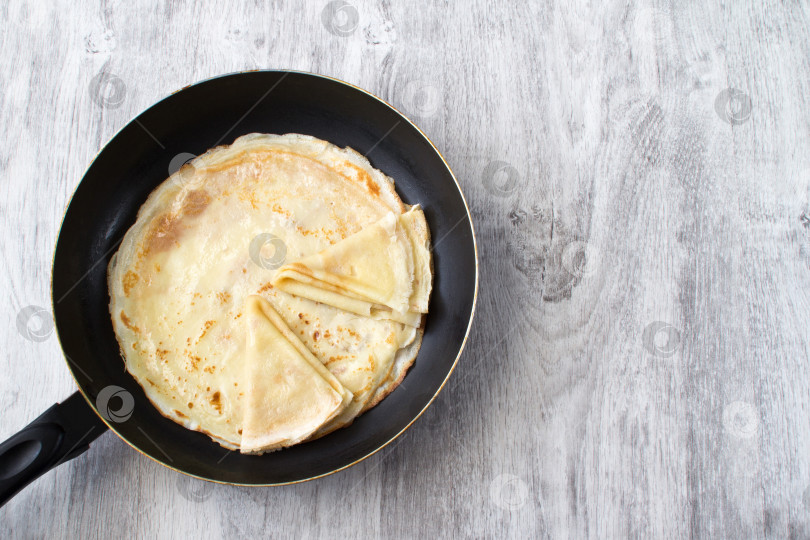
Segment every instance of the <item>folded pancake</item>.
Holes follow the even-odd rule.
[[[247,327],[247,356],[244,388],[245,392],[242,435],[240,448],[242,453],[259,453],[295,444],[307,438],[320,427],[340,413],[352,401],[352,396],[292,332],[265,298],[253,295],[246,300],[245,316]]]
[[[417,328],[421,322],[421,314],[426,312],[431,285],[428,248],[423,214],[418,206],[403,214],[389,213],[375,223],[322,251],[281,267],[272,283],[285,292],[327,304],[360,315],[377,319],[391,319]]]
[[[206,433],[226,448],[240,449],[247,420],[254,442],[244,447],[263,447],[260,430],[271,440],[272,427],[259,417],[244,418],[246,411],[261,401],[264,390],[250,383],[245,374],[260,365],[248,350],[247,298],[255,294],[266,300],[294,335],[353,397],[343,409],[312,436],[345,424],[396,387],[413,362],[421,342],[422,329],[389,319],[375,319],[286,292],[273,285],[280,262],[301,261],[349,238],[390,215],[398,216],[396,227],[423,234],[410,236],[411,246],[423,244],[426,261],[417,256],[411,265],[414,278],[408,309],[421,314],[431,282],[427,231],[421,211],[413,212],[397,197],[392,180],[376,169],[360,154],[305,135],[251,135],[238,138],[232,145],[215,148],[196,158],[153,190],[108,266],[110,313],[125,365],[160,413],[186,427]]]

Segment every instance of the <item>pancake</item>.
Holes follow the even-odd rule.
[[[244,374],[245,400],[242,435],[240,448],[243,453],[259,453],[294,444],[307,438],[321,426],[343,411],[352,400],[352,396],[308,349],[301,342],[264,298],[255,295],[248,297],[245,307],[245,316],[248,329],[246,370]]]
[[[251,135],[242,136],[229,146],[214,148],[192,161],[153,190],[108,266],[111,316],[127,370],[142,385],[147,396],[162,414],[190,429],[202,431],[227,448],[254,453],[294,444],[311,430],[316,418],[322,420],[312,436],[319,436],[351,422],[356,415],[374,405],[399,384],[416,356],[422,337],[421,326],[431,286],[428,232],[421,208],[403,205],[391,180],[357,153],[305,135]],[[371,318],[344,309],[339,298],[330,304],[290,293],[275,285],[278,272],[288,263],[305,263],[332,250],[345,255],[355,235],[372,234],[379,223],[393,220],[397,239],[392,248],[405,258],[391,263],[405,266],[405,272],[396,275],[398,309],[403,309],[402,279],[412,277],[404,312],[412,319]],[[329,395],[320,382],[317,394],[323,401],[315,413],[282,432],[262,412],[274,398],[270,382],[279,359],[261,363],[256,344],[294,343],[292,334],[312,357],[293,346],[303,358],[317,359],[342,387],[342,406],[332,410],[324,405]],[[260,313],[276,313],[274,327],[283,340],[264,324],[264,338],[251,333],[250,328],[262,320]],[[285,360],[302,367],[301,358],[287,354]],[[266,308],[259,309],[253,296],[260,296]],[[320,380],[312,375],[297,380]],[[250,424],[250,437],[243,431]]]
[[[281,267],[275,277],[273,284],[285,292],[320,302],[367,317],[393,320],[416,327],[420,326],[422,313],[426,312],[429,289],[423,285],[428,282],[425,269],[429,272],[429,247],[419,233],[413,229],[421,210],[416,207],[403,214],[389,213],[377,222],[320,252]]]

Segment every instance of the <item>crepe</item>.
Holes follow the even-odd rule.
[[[417,327],[421,324],[421,314],[427,311],[427,302],[430,291],[429,268],[429,253],[424,230],[417,230],[421,210],[416,207],[403,214],[389,213],[375,223],[318,253],[281,267],[274,280],[274,285],[285,292],[327,304],[360,315],[377,319],[389,319]]]
[[[422,210],[401,203],[392,181],[357,153],[308,136],[251,134],[200,155],[156,188],[145,203],[108,266],[111,318],[126,367],[161,413],[190,429],[202,431],[227,448],[242,449],[245,421],[253,422],[267,390],[251,383],[258,357],[249,350],[248,298],[256,294],[265,300],[284,324],[352,397],[336,415],[318,428],[314,437],[351,422],[356,415],[379,401],[400,383],[417,354],[422,337],[421,316],[427,306],[431,280],[427,228]],[[414,273],[407,308],[420,319],[404,324],[396,320],[361,316],[345,309],[291,294],[274,285],[276,275],[286,262],[305,261],[394,215],[397,228],[407,231],[413,260],[404,264]],[[263,429],[271,442],[270,427],[251,427],[251,440],[244,449],[273,448],[276,443],[256,444]],[[288,445],[312,426],[303,421],[297,431],[277,444]],[[415,244],[425,256],[413,256]]]
[[[307,438],[320,427],[345,409],[353,397],[291,331],[266,299],[253,295],[246,300],[245,315],[248,330],[245,381],[245,401],[242,434],[240,449],[242,453],[257,453],[295,444]]]

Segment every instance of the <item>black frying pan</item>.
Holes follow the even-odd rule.
[[[331,78],[301,72],[261,71],[222,76],[185,88],[151,107],[122,129],[97,156],[80,183],[68,207],[58,239],[53,262],[52,297],[55,322],[60,342],[79,391],[50,409],[0,446],[0,505],[45,471],[84,452],[108,427],[139,452],[179,472],[212,481],[249,485],[274,485],[314,479],[349,467],[383,448],[406,429],[434,399],[453,370],[469,332],[475,304],[478,276],[475,240],[468,208],[454,176],[436,148],[417,127],[385,102],[358,88]],[[159,414],[134,379],[125,371],[108,313],[107,264],[149,193],[167,177],[171,161],[181,153],[197,154],[251,132],[309,134],[365,153],[373,165],[395,179],[397,190],[405,203],[422,205],[432,234],[435,280],[421,351],[401,386],[350,426],[312,442],[262,456],[247,456],[227,451],[204,435],[184,428]]]

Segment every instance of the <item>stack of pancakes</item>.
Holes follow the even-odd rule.
[[[161,413],[188,428],[205,433],[226,448],[257,454],[318,437],[352,422],[355,417],[379,402],[399,384],[418,353],[432,282],[428,229],[421,208],[404,205],[395,192],[393,181],[357,153],[308,136],[251,134],[197,157],[163,182],[149,197],[109,265],[110,313],[126,367]]]

